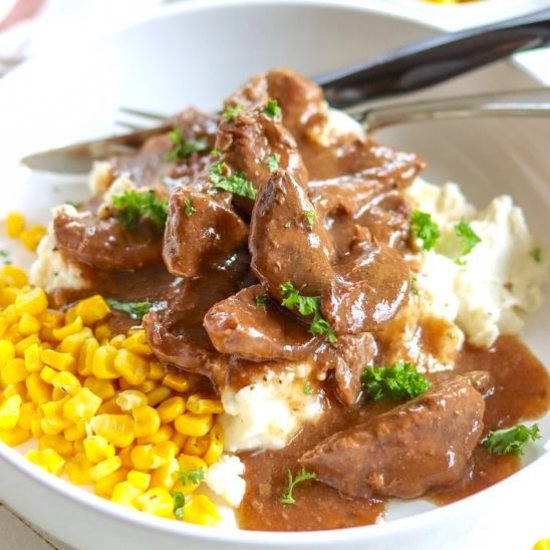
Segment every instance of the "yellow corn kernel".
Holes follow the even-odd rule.
[[[4,339],[5,340],[0,340],[0,369],[3,369],[7,362],[15,357],[15,348],[12,342]]]
[[[40,422],[40,427],[45,434],[54,435],[60,433],[71,425],[71,421],[63,416],[63,407],[69,398],[68,396],[60,401],[51,401],[41,405],[41,409],[44,416]]]
[[[54,376],[59,372],[54,369],[48,366],[45,366],[41,369],[40,374],[40,378],[45,382],[49,384],[53,384],[52,383]]]
[[[148,404],[153,407],[157,405],[168,398],[172,394],[172,390],[163,386],[159,386],[149,392],[145,392],[148,398]]]
[[[135,390],[126,390],[119,393],[116,398],[116,402],[120,409],[126,412],[135,409],[144,408],[147,404],[147,396],[143,393],[139,391]]]
[[[0,307],[4,308],[13,304],[20,293],[19,289],[15,287],[6,286],[6,287],[0,289]],[[4,336],[7,327],[3,327]],[[10,323],[9,319],[6,319],[6,324]],[[6,311],[3,313],[6,314]]]
[[[198,470],[202,469],[205,473],[208,467],[204,460],[197,456],[189,455],[185,454],[181,454],[178,458],[178,462],[180,471],[185,472],[189,472]]]
[[[221,401],[213,396],[209,396],[204,394],[192,394],[187,400],[187,409],[193,413],[198,415],[207,414],[222,414],[224,411]]]
[[[149,370],[148,362],[138,355],[125,349],[120,349],[116,352],[116,356],[114,362],[114,367],[119,374],[130,384],[135,386],[143,383],[146,381]]]
[[[197,456],[203,456],[207,451],[210,443],[208,435],[201,437],[188,437],[184,445],[183,449],[186,454]]]
[[[68,461],[65,467],[65,471],[70,479],[71,483],[78,485],[88,485],[92,484],[91,471],[93,464],[82,454],[77,454],[72,460]]]
[[[216,507],[206,495],[198,495],[194,494],[188,499],[184,506],[184,515],[185,521],[190,523],[207,526],[215,526],[221,519],[220,515]]]
[[[64,353],[58,352],[50,349],[46,349],[42,351],[41,356],[42,361],[47,365],[59,371],[68,371],[75,372],[75,360],[74,356],[68,353]]]
[[[143,493],[127,481],[123,481],[115,486],[111,498],[112,502],[127,507],[131,508],[135,508],[134,501]]]
[[[61,475],[66,461],[53,449],[46,449],[42,451],[30,450],[25,454],[25,458],[50,473],[57,476]]]
[[[15,345],[16,353],[16,357],[22,357],[23,353],[20,346],[18,345],[22,338],[20,334],[18,333],[17,329],[17,325],[11,325],[4,334],[4,338],[8,339]],[[26,338],[36,338],[36,335],[32,335]]]
[[[87,388],[81,388],[77,393],[69,398],[63,407],[63,413],[65,417],[74,423],[76,423],[81,420],[90,420],[97,412],[101,404],[101,398],[100,398]]]
[[[22,269],[16,266],[12,265],[4,265],[0,270],[0,281],[4,282],[5,286],[11,286],[19,288],[26,286],[28,283],[28,278],[26,272]]]
[[[98,414],[118,414],[122,413],[122,411],[116,402],[116,397],[114,397],[105,401],[104,401],[98,411]]]
[[[70,353],[77,357],[83,345],[86,340],[93,337],[93,333],[91,329],[85,326],[83,329],[65,337],[57,347],[57,351],[65,353]]]
[[[47,297],[43,289],[39,288],[35,288],[29,291],[19,294],[15,301],[15,309],[20,314],[26,313],[37,316],[46,310],[48,305]]]
[[[40,242],[45,235],[47,231],[45,227],[41,225],[35,224],[30,227],[26,230],[22,231],[19,237],[20,240],[30,251],[35,252]]]
[[[125,335],[121,334],[120,334],[116,336],[112,338],[111,337],[110,344],[118,349],[120,349],[125,339]]]
[[[95,352],[92,364],[92,372],[95,377],[103,379],[115,379],[119,377],[119,374],[114,367],[114,362],[117,350],[113,346],[107,345],[102,345]]]
[[[106,340],[107,340],[111,337],[112,333],[108,323],[102,323],[96,326],[94,333],[97,340],[102,343]]]
[[[150,347],[147,343],[147,338],[145,333],[143,330],[139,330],[125,339],[122,345],[123,348],[140,355],[151,355],[152,351]],[[164,370],[161,366],[163,372],[162,375],[164,375]],[[161,379],[162,377],[154,379]]]
[[[116,470],[110,474],[98,480],[94,485],[94,492],[95,494],[104,498],[111,498],[115,488],[119,483],[124,482],[127,476],[128,470],[121,467]]]
[[[21,212],[17,211],[10,211],[6,217],[6,231],[9,237],[14,238],[18,238],[25,229],[26,222],[25,217]]]
[[[84,439],[83,443],[85,455],[92,463],[97,463],[115,456],[115,449],[113,445],[103,437],[98,435],[91,435]]]
[[[131,458],[131,451],[132,451],[134,447],[133,446],[129,446],[119,450],[118,455],[121,459],[123,467],[128,469],[132,469],[134,467]]]
[[[55,338],[60,341],[69,336],[81,331],[83,327],[83,322],[81,317],[77,317],[74,321],[59,328],[53,329],[52,333]]]
[[[116,414],[100,414],[91,419],[90,424],[93,431],[97,434],[102,436],[109,441],[116,447],[126,447],[132,444],[135,437],[134,430],[134,421],[132,417],[128,415]]]
[[[65,394],[69,394],[73,396],[80,391],[81,387],[80,381],[78,379],[75,375],[66,371],[61,372],[56,372],[52,379],[52,385],[56,388],[62,390]]]
[[[86,436],[86,426],[84,421],[80,421],[72,425],[65,429],[63,433],[66,440],[70,441],[75,442],[82,439]]]
[[[123,391],[131,389],[135,387],[130,384],[123,378],[122,377],[118,379],[118,382],[119,390]]]
[[[208,435],[210,440],[207,450],[203,457],[205,461],[209,466],[213,464],[219,460],[222,454],[224,445],[223,434],[222,430],[220,425],[216,424],[210,431]]]
[[[84,451],[83,438],[82,438],[73,442],[74,453],[77,454],[84,454]],[[67,431],[66,429],[64,433]]]
[[[181,450],[185,444],[187,437],[182,434],[178,433],[180,432],[175,432],[171,438],[170,440],[177,446],[179,451],[181,451]]]
[[[177,418],[174,423],[175,429],[179,432],[186,436],[199,437],[208,433],[212,427],[213,422],[213,418],[211,414],[203,414],[197,415],[186,413]]]
[[[15,345],[15,353],[17,357],[22,358],[24,357],[24,353],[29,346],[40,343],[40,340],[37,334],[32,334],[18,341]]]
[[[32,402],[26,402],[21,405],[18,423],[18,426],[27,431],[30,431],[31,427],[31,419],[36,410],[35,404]]]
[[[108,458],[98,463],[92,468],[91,475],[93,481],[97,481],[108,476],[122,467],[122,460],[117,456],[113,456],[115,457]]]
[[[178,453],[178,448],[176,444],[171,441],[164,441],[154,445],[153,449],[153,453],[167,461],[169,461],[176,457]]]
[[[65,458],[71,457],[73,454],[73,446],[72,442],[68,441],[61,435],[57,434],[53,435],[49,435],[45,434],[38,439],[39,449],[42,451],[46,449],[52,449],[56,451],[59,455]]]
[[[23,381],[28,377],[28,373],[25,367],[25,363],[23,359],[19,358],[15,358],[9,360],[0,372],[2,384],[5,386],[12,384],[16,384]]]
[[[66,317],[68,323],[72,322],[77,317],[81,317],[84,325],[89,326],[104,319],[110,312],[110,308],[103,298],[99,295],[94,295],[81,301],[68,311]]]
[[[77,369],[78,373],[82,376],[89,376],[92,374],[92,370],[93,362],[95,354],[99,347],[98,341],[94,338],[89,338],[83,342],[80,352]]]
[[[18,326],[18,331],[22,336],[26,336],[37,333],[41,330],[41,325],[38,319],[34,316],[28,313],[23,313],[19,321]]]
[[[6,386],[3,391],[3,395],[4,399],[6,399],[15,395],[19,396],[24,402],[27,398],[27,392],[26,387],[24,382],[19,382],[19,383]]]
[[[146,380],[146,381],[139,385],[133,388],[143,392],[144,393],[148,394],[157,388],[157,382],[156,382],[152,380]],[[149,397],[148,400],[149,402]]]
[[[42,368],[43,364],[41,358],[40,359],[41,351],[39,345],[35,343],[27,347],[24,352],[24,358],[26,370],[31,373],[35,372],[39,372]]]
[[[186,409],[186,406],[184,398],[180,396],[176,396],[168,399],[161,403],[157,408],[158,413],[162,423],[168,423],[174,421],[176,418],[184,413]]]
[[[33,372],[28,377],[25,382],[29,397],[35,405],[40,405],[51,400],[51,395],[52,391],[50,386],[42,379],[39,373]]]
[[[163,365],[155,361],[151,361],[149,365],[150,365],[150,369],[148,379],[155,381],[158,381],[163,379],[166,373],[166,371]]]
[[[18,395],[13,395],[0,404],[0,430],[10,430],[15,428],[19,420],[22,401],[21,397]]]
[[[130,455],[132,465],[134,469],[145,471],[158,468],[165,463],[164,459],[154,454],[152,445],[137,445],[132,448]]]
[[[111,398],[115,395],[115,388],[112,380],[101,380],[90,375],[84,382],[84,386],[89,389],[103,400],[107,400]]]
[[[143,492],[145,492],[149,487],[151,480],[151,475],[144,472],[139,471],[135,470],[130,470],[127,475],[127,481],[133,486]]]
[[[160,426],[159,430],[154,434],[150,436],[142,437],[138,438],[138,444],[157,444],[171,439],[173,435],[174,431],[171,425],[165,424]]]
[[[178,392],[183,393],[189,389],[190,385],[189,377],[185,375],[172,372],[170,372],[163,378],[163,385],[174,390]]]
[[[542,539],[540,540],[534,545],[532,550],[550,550],[550,538],[548,539]]]
[[[152,472],[151,483],[151,487],[160,487],[171,491],[177,481],[179,469],[178,461],[175,458],[170,460],[162,466],[156,469]]]
[[[42,413],[40,409],[36,409],[34,413],[32,414],[30,424],[31,422],[31,433],[35,439],[39,439],[44,433],[41,427],[41,422],[43,417]]]
[[[138,509],[144,512],[161,517],[169,518],[173,518],[173,498],[167,490],[162,488],[152,488],[135,498],[136,505]]]
[[[135,422],[135,436],[139,438],[142,437],[146,437],[154,435],[159,429],[161,424],[160,418],[158,412],[154,408],[147,406],[138,408],[132,410],[132,415]]]
[[[29,440],[31,436],[30,432],[24,429],[19,426],[17,426],[10,430],[4,431],[0,430],[0,441],[11,447],[15,447],[24,443]]]

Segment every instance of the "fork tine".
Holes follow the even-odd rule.
[[[170,118],[166,115],[163,115],[156,113],[149,112],[123,106],[119,108],[120,112],[141,117],[158,121],[164,121]]]
[[[129,129],[133,131],[142,131],[150,129],[150,126],[145,125],[141,125],[118,119],[115,122],[116,125],[125,128]]]

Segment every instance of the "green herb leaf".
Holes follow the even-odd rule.
[[[361,378],[361,382],[369,397],[375,401],[389,400],[394,401],[401,401],[415,398],[422,394],[430,388],[431,384],[423,375],[419,373],[411,363],[400,360],[390,367],[375,367],[370,366],[364,369]]]
[[[334,343],[336,340],[336,336],[331,326],[322,316],[320,312],[320,297],[309,297],[301,295],[299,291],[294,286],[292,282],[288,281],[281,285],[281,291],[283,298],[281,304],[291,310],[295,308],[301,315],[306,316],[313,315],[313,319],[310,326],[310,333],[314,335],[326,335],[329,342]]]
[[[214,148],[210,153],[211,156],[213,157],[217,157],[221,155],[221,153],[220,149],[216,148]]]
[[[304,394],[309,395],[313,395],[314,391],[309,382],[306,382],[303,388]]]
[[[168,133],[168,136],[174,144],[173,148],[165,154],[165,160],[170,161],[175,161],[179,159],[183,159],[189,156],[194,152],[200,152],[205,151],[208,147],[208,143],[206,137],[198,138],[192,138],[184,141],[180,129],[176,129]]]
[[[197,212],[196,208],[193,205],[192,199],[188,197],[187,196],[184,200],[184,212],[187,217],[189,217],[193,215],[193,214]]]
[[[117,195],[112,198],[113,205],[118,211],[118,217],[122,224],[130,229],[135,228],[142,219],[151,221],[160,229],[164,228],[167,218],[167,200],[156,197],[154,191],[147,191],[129,190],[120,195]]]
[[[455,225],[455,233],[461,240],[463,244],[463,250],[462,255],[466,255],[470,253],[476,245],[481,242],[481,238],[475,233],[471,227],[465,220],[461,220],[458,224]]]
[[[182,492],[178,491],[171,494],[174,502],[173,511],[177,519],[182,520],[184,516],[185,497]]]
[[[124,302],[112,299],[106,299],[107,304],[113,309],[115,309],[127,313],[132,319],[141,320],[144,315],[150,311],[157,311],[166,308],[166,302],[135,301]]]
[[[256,296],[254,299],[255,304],[260,307],[265,307],[267,303],[268,299],[268,296],[266,295],[258,295],[260,296]]]
[[[265,161],[268,168],[270,172],[273,172],[279,168],[280,160],[280,154],[276,153],[273,154],[268,156],[267,156]]]
[[[412,275],[410,284],[411,292],[414,295],[418,295],[419,293],[419,291],[416,285],[417,285],[417,276],[413,276]]]
[[[538,263],[542,262],[542,249],[539,247],[534,247],[534,248],[530,250],[529,254],[534,261]]]
[[[311,227],[313,227],[315,221],[316,215],[317,214],[313,211],[306,211],[305,214],[307,221],[308,225]]]
[[[293,493],[294,489],[297,485],[306,481],[316,479],[316,474],[312,472],[309,472],[302,468],[302,470],[298,472],[294,478],[290,470],[288,470],[288,482],[287,491],[281,496],[280,501],[282,504],[292,505],[296,503]]]
[[[290,228],[291,226],[291,221],[289,220],[290,221],[286,221],[283,225],[284,228]]]
[[[222,115],[226,121],[230,122],[235,121],[239,113],[243,111],[243,105],[239,104],[238,104],[234,106],[229,106],[222,114]]]
[[[271,118],[280,118],[282,115],[282,110],[278,103],[276,99],[270,99],[266,104],[263,110],[264,114]]]
[[[253,200],[256,196],[256,190],[253,185],[242,172],[231,174],[230,175],[228,166],[224,162],[220,161],[210,166],[210,180],[213,187],[225,190],[237,195],[249,198]]]
[[[422,248],[425,250],[429,250],[433,248],[440,236],[439,226],[433,221],[430,214],[415,209],[411,214],[411,229],[415,236],[422,241]]]
[[[183,485],[192,484],[196,485],[200,484],[200,482],[204,480],[205,476],[205,472],[203,468],[198,468],[198,469],[187,471],[180,471],[176,474]]]
[[[498,430],[490,432],[487,437],[483,440],[482,445],[492,454],[500,455],[509,454],[522,455],[525,445],[529,442],[538,440],[541,436],[539,427],[535,424],[531,428],[521,424],[511,428]]]

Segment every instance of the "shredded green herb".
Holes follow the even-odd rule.
[[[227,165],[224,162],[220,161],[211,165],[210,170],[210,180],[213,187],[225,190],[237,195],[249,198],[253,200],[256,196],[256,190],[253,185],[242,172],[231,174]]]
[[[280,118],[282,115],[282,110],[278,103],[276,99],[270,99],[266,104],[263,110],[264,114],[269,117],[274,118]]]
[[[216,157],[220,156],[221,152],[218,148],[213,148],[210,154],[212,157]]]
[[[227,107],[225,111],[222,114],[222,115],[226,121],[230,122],[235,121],[239,113],[243,111],[243,105],[239,104],[236,105]]]
[[[173,503],[174,501],[173,512],[177,519],[182,520],[184,516],[185,497],[182,492],[179,491],[172,493]]]
[[[541,436],[539,427],[535,424],[531,428],[521,424],[511,428],[498,430],[490,432],[481,444],[492,454],[501,455],[509,454],[522,455],[527,442],[539,440]]]
[[[184,202],[184,212],[187,217],[189,217],[193,215],[193,214],[197,212],[196,208],[193,206],[193,202],[191,198],[187,197],[186,197],[183,202]]]
[[[529,254],[534,261],[538,263],[542,262],[542,249],[539,247],[535,247],[530,250]]]
[[[422,248],[425,250],[429,250],[433,248],[440,236],[439,226],[433,221],[430,214],[417,210],[411,211],[411,229],[415,236],[422,241]]]
[[[254,299],[255,304],[260,307],[265,307],[267,303],[268,299],[268,296],[266,295],[258,295],[260,296],[256,296]]]
[[[291,221],[289,220],[290,221],[286,221],[283,225],[284,228],[290,228],[291,226]]]
[[[310,382],[306,382],[304,385],[303,390],[304,394],[309,395],[313,395],[314,391],[312,387],[309,383]]]
[[[279,168],[280,160],[280,154],[276,153],[273,154],[266,157],[266,164],[270,172],[273,172]]]
[[[411,293],[414,295],[418,295],[419,294],[419,290],[416,285],[417,285],[417,276],[412,276],[411,279],[410,285],[411,289]]]
[[[160,229],[164,228],[167,218],[167,200],[156,197],[154,191],[149,191],[127,190],[123,194],[114,196],[112,199],[114,207],[118,210],[118,218],[123,225],[131,229],[136,227],[140,220],[148,220],[154,223]]]
[[[106,299],[107,304],[112,308],[127,313],[132,319],[141,320],[144,315],[150,311],[157,311],[165,308],[167,304],[164,302],[134,301],[124,302],[112,299]]]
[[[311,227],[314,225],[316,214],[314,211],[306,211],[305,214],[307,221],[308,225]]]
[[[415,398],[422,394],[430,388],[431,384],[423,375],[419,373],[411,363],[400,360],[389,367],[374,367],[370,366],[364,369],[361,378],[361,382],[368,396],[375,401],[389,400],[394,401],[401,401]]]
[[[471,227],[465,220],[461,220],[458,224],[456,224],[454,229],[456,235],[462,240],[463,248],[462,255],[466,255],[470,253],[475,247],[475,246],[481,242],[481,238],[475,233]]]
[[[208,147],[208,143],[206,138],[193,138],[184,140],[180,129],[176,129],[168,133],[168,136],[173,143],[173,148],[165,154],[165,160],[170,161],[174,161],[186,158],[195,152],[204,152]]]
[[[198,468],[198,469],[187,471],[180,471],[176,474],[183,485],[192,484],[196,485],[200,484],[200,482],[204,480],[205,476],[205,472],[203,468]]]
[[[302,468],[302,470],[297,473],[295,477],[293,477],[291,472],[292,471],[288,470],[288,483],[287,490],[281,497],[280,502],[284,504],[290,505],[294,505],[296,501],[293,494],[295,487],[299,484],[309,480],[313,480],[316,478],[316,474],[312,472],[309,472]]]

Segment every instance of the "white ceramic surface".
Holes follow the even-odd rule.
[[[16,158],[35,150],[112,131],[112,116],[118,104],[172,112],[189,103],[208,108],[218,105],[223,96],[256,71],[283,64],[310,75],[351,63],[434,32],[418,24],[383,16],[368,9],[387,11],[387,3],[371,0],[367,9],[342,2],[285,1],[250,4],[202,0],[174,6],[170,13],[113,35],[86,49],[68,49],[63,58],[35,60],[16,71],[0,84],[0,210],[21,207],[35,220],[47,221],[49,207],[66,199],[77,200],[84,191],[81,179],[31,176],[17,165]],[[318,533],[267,534],[213,530],[167,521],[125,510],[50,476],[21,459],[17,452],[0,446],[0,498],[31,521],[79,549],[117,549],[124,545],[137,549],[160,548],[218,549],[265,548],[389,548],[478,548],[468,543],[480,525],[503,525],[512,520],[510,503],[523,498],[526,507],[538,505],[533,496],[535,487],[550,489],[550,458],[544,455],[543,443],[550,437],[550,424],[548,419],[541,423],[544,439],[525,459],[532,464],[508,480],[470,499],[438,510],[423,502],[392,505],[386,523],[371,527]],[[427,176],[436,181],[457,180],[478,206],[499,193],[508,192],[524,207],[533,230],[542,237],[550,233],[549,155],[550,127],[544,122],[504,120],[422,124],[385,131],[380,139],[422,153],[430,164]],[[492,89],[531,87],[535,82],[505,62],[440,87],[428,94],[476,92]],[[543,332],[550,319],[549,303],[529,321],[526,338],[538,355],[550,365],[550,343]],[[31,260],[13,243],[0,240],[0,248],[11,248],[16,262]]]

